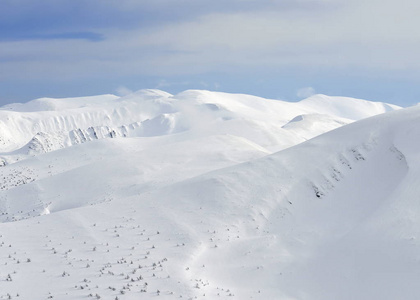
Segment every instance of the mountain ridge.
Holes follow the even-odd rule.
[[[2,162],[9,163],[23,159],[29,155],[34,155],[101,138],[154,136],[174,134],[184,131],[205,131],[204,126],[217,126],[231,129],[226,130],[222,128],[215,130],[229,134],[238,134],[274,151],[282,149],[321,133],[358,119],[385,112],[384,104],[351,99],[353,103],[360,103],[360,107],[353,105],[351,109],[346,108],[354,119],[343,118],[336,110],[323,109],[319,114],[319,105],[312,108],[301,103],[312,103],[319,96],[313,96],[308,100],[295,103],[266,99],[248,95],[192,90],[185,91],[174,96],[160,90],[141,90],[123,97],[108,95],[61,99],[43,98],[31,101],[25,104],[15,104],[6,106],[0,109],[0,151],[4,152]],[[313,130],[307,125],[296,128],[293,133],[288,133],[286,123],[298,115],[312,114],[313,124],[318,123],[318,128]],[[257,130],[267,135],[264,141],[254,133],[252,137],[242,134],[240,128],[246,126],[251,133],[255,127],[262,127]],[[334,97],[330,97],[326,101],[335,102]],[[47,111],[42,105],[47,100]],[[272,130],[278,138],[271,135]],[[203,135],[212,133],[198,132]],[[400,109],[394,105],[392,109]],[[282,138],[286,141],[283,145]],[[15,111],[18,107],[21,111]]]

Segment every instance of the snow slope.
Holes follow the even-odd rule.
[[[420,169],[419,161],[420,107],[399,110],[347,124],[368,115],[374,115],[395,107],[356,100],[348,107],[345,100],[341,110],[337,99],[318,96],[295,104],[261,99],[256,97],[199,91],[188,91],[175,96],[162,95],[156,90],[157,96],[148,100],[149,113],[158,107],[154,117],[164,114],[173,116],[176,130],[152,135],[134,134],[125,138],[99,139],[28,157],[0,168],[2,181],[0,196],[0,299],[51,299],[150,299],[157,296],[162,299],[418,299],[420,295],[417,286],[420,275],[419,254],[420,208],[418,204]],[[143,91],[123,99],[111,99],[110,107],[134,100]],[[289,147],[273,154],[275,147]],[[328,132],[305,142],[301,142],[323,132]],[[318,98],[332,105],[319,104]],[[288,143],[280,143],[289,135]]]

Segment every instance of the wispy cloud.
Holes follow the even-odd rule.
[[[310,97],[316,93],[314,88],[310,87],[306,87],[299,89],[296,93],[297,97],[301,99]]]
[[[50,34],[44,33],[39,34],[37,33],[24,33],[11,35],[9,34],[0,34],[0,41],[11,41],[32,40],[68,40],[66,39],[72,40],[77,39],[90,41],[95,42],[101,41],[105,39],[105,37],[103,34],[92,32],[65,32],[61,33],[48,33]]]
[[[276,1],[262,0],[258,1],[250,0],[233,0],[229,1],[219,0],[183,0],[179,1],[167,0],[142,1],[124,0],[114,1],[92,0],[16,0],[2,2],[0,12],[0,39],[4,40],[17,39],[27,39],[44,37],[65,36],[66,32],[70,39],[73,33],[85,33],[100,32],[112,29],[123,30],[130,30],[139,29],[147,32],[151,28],[160,27],[164,25],[196,20],[205,15],[217,13],[226,14],[234,14],[242,12],[253,12],[279,10],[286,12],[325,9],[333,6],[331,1],[319,0],[292,0]]]
[[[130,94],[134,92],[130,89],[124,86],[120,86],[114,91],[116,92],[118,96],[125,96]]]
[[[67,70],[67,75],[80,76],[79,72],[102,75],[105,71],[120,76],[133,74],[148,76],[199,74],[224,70],[231,73],[253,72],[257,69],[275,70],[279,68],[370,68],[394,70],[403,68],[420,70],[420,38],[416,32],[420,23],[411,10],[399,7],[396,11],[388,2],[373,0],[368,3],[357,0],[345,2],[304,0],[286,1],[281,4],[271,1],[236,0],[224,7],[217,1],[210,5],[210,1],[204,1],[204,6],[212,7],[206,12],[188,0],[175,4],[169,1],[160,0],[152,3],[123,0],[118,5],[102,1],[64,1],[59,6],[52,0],[44,2],[32,15],[33,27],[28,33],[17,32],[10,26],[15,21],[22,30],[30,26],[30,22],[22,20],[23,12],[17,13],[17,21],[11,17],[13,13],[4,18],[5,12],[0,12],[0,26],[11,29],[3,38],[10,41],[1,43],[0,60],[10,57],[16,62],[18,56],[27,61],[27,57],[33,57],[34,68],[41,63],[56,65],[56,69]],[[41,45],[34,43],[19,44],[10,42],[12,35],[18,40],[23,39],[44,40]],[[20,0],[28,5],[23,11],[30,15],[28,9],[35,7],[27,0]],[[169,11],[178,16],[159,21]],[[408,0],[414,8],[420,7],[414,0]],[[402,22],[388,22],[391,16]],[[75,40],[71,47],[65,40]],[[34,71],[28,63],[26,71]],[[94,41],[99,42],[87,44],[82,42]],[[167,4],[165,12],[159,11]],[[239,10],[239,3],[245,7]],[[315,12],[309,8],[318,7]],[[245,8],[255,8],[252,12]],[[413,18],[402,19],[407,15]]]

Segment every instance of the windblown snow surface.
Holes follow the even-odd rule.
[[[186,91],[174,96],[158,90],[142,90],[121,98],[113,95],[60,99],[38,99],[25,104],[8,105],[0,109],[0,248],[0,299],[211,299],[420,299],[420,261],[420,204],[420,107],[401,109],[392,105],[348,98],[316,95],[295,104],[251,96],[201,91]]]

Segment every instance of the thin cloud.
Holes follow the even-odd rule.
[[[133,93],[134,92],[130,89],[124,86],[120,86],[114,91],[116,92],[118,96],[125,96]]]
[[[306,87],[299,89],[296,93],[297,97],[300,99],[308,98],[309,97],[315,94],[316,94],[316,92],[314,88],[310,87]]]
[[[102,34],[93,32],[66,32],[62,33],[44,34],[30,33],[11,35],[0,34],[0,41],[10,41],[33,40],[73,40],[77,39],[81,40],[85,40],[93,42],[103,41],[106,37]]]

